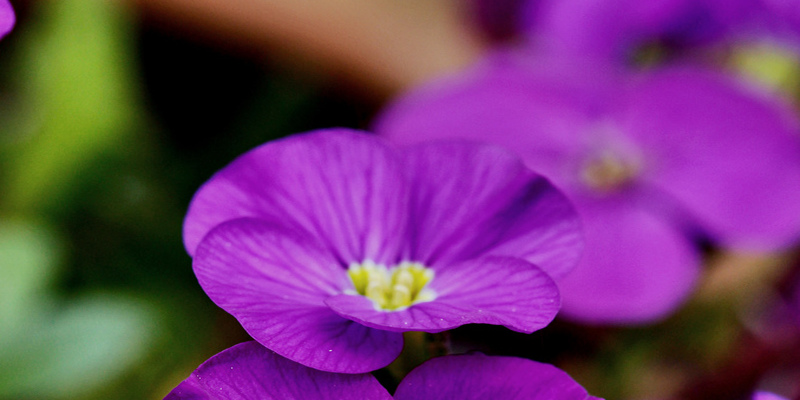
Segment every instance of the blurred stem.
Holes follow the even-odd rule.
[[[429,358],[447,355],[452,353],[450,337],[449,331],[443,331],[445,332],[433,333],[429,333],[425,336],[427,344],[427,351]]]
[[[731,307],[750,329],[743,330],[738,340],[733,343],[718,367],[694,378],[674,397],[683,400],[730,399],[752,391],[764,374],[776,366],[800,359],[800,332],[795,325],[785,319],[780,309],[775,309],[775,304],[766,302],[766,312],[760,311],[749,321],[745,312],[760,300],[773,299],[794,279],[800,264],[797,252],[783,254],[761,255],[750,255],[730,253],[721,253],[710,260],[708,270],[695,299],[699,303],[719,308]],[[752,324],[760,326],[754,333]]]
[[[330,0],[326,1],[302,0],[126,0],[138,6],[157,23],[181,28],[227,47],[234,47],[259,54],[278,55],[289,61],[293,68],[307,69],[334,78],[343,78],[381,97],[386,96],[437,76],[458,70],[470,64],[481,52],[484,45],[476,32],[469,27],[457,0]]]
[[[414,368],[426,360],[426,353],[425,332],[403,332],[404,346],[403,351],[394,362],[387,367],[389,371],[395,379],[398,382]]]
[[[448,331],[433,334],[424,332],[403,332],[404,347],[400,356],[391,364],[387,368],[394,378],[399,382],[404,377],[413,369],[429,359],[435,357],[450,354],[450,346],[449,333]]]

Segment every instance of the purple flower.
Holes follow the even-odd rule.
[[[528,0],[520,11],[524,30],[536,45],[546,52],[564,56],[586,58],[602,61],[620,62],[626,60],[640,47],[650,42],[660,41],[675,42],[696,41],[719,32],[719,24],[709,19],[697,0],[653,0],[649,1],[623,0]]]
[[[209,359],[168,395],[164,400],[178,400],[182,399],[209,400],[325,399],[334,400],[342,399],[389,400],[393,397],[369,374],[338,374],[311,369],[283,358],[253,341],[234,346]],[[493,357],[477,354],[439,357],[428,361],[411,372],[400,384],[394,396],[396,400],[502,399],[506,400],[601,400],[588,394],[583,388],[564,372],[550,365],[513,357]]]
[[[577,383],[566,373],[553,366],[515,357],[502,357],[474,354],[447,356],[431,359],[409,373],[398,387],[393,399],[400,400],[447,400],[451,399],[468,400],[498,399],[517,400],[602,400],[587,394],[586,390]]]
[[[701,235],[729,247],[750,251],[768,251],[786,247],[800,238],[800,139],[797,121],[789,105],[720,74],[683,67],[657,71],[632,77],[607,76],[591,69],[570,69],[570,65],[537,65],[511,57],[497,58],[463,76],[415,91],[392,106],[378,121],[376,131],[397,143],[409,144],[444,138],[464,138],[498,143],[519,153],[529,167],[546,175],[572,199],[584,220],[587,248],[578,268],[559,284],[562,296],[562,314],[579,320],[610,323],[635,323],[659,319],[675,309],[690,293],[699,272],[699,254],[692,239]]]
[[[519,22],[519,10],[526,0],[465,0],[465,2],[478,25],[490,38],[499,39],[506,39],[514,36],[520,31]]]
[[[0,39],[11,31],[15,23],[15,14],[11,5],[7,0],[0,0]]]
[[[588,57],[598,61],[619,64],[630,59],[637,51],[650,44],[658,44],[672,51],[682,52],[713,44],[770,39],[800,50],[800,9],[795,1],[775,0],[655,0],[647,1],[625,0],[528,0],[520,9],[523,29],[536,46],[546,52],[580,59]]]
[[[439,332],[469,323],[498,324],[520,332],[532,332],[549,324],[559,308],[559,295],[551,277],[562,277],[576,265],[583,244],[578,219],[571,204],[545,179],[527,169],[518,158],[499,148],[460,143],[442,143],[394,150],[375,137],[340,128],[300,135],[263,145],[238,158],[206,182],[193,199],[184,225],[184,242],[201,286],[217,305],[234,315],[251,336],[268,348],[289,359],[320,370],[353,373],[371,371],[387,365],[402,351],[402,331]]]
[[[191,375],[168,394],[164,400],[264,400],[277,399],[281,400],[304,399],[336,400],[357,398],[367,400],[392,400],[391,396],[371,374],[339,374],[312,369],[286,359],[263,347],[256,342],[245,342],[232,347],[212,357],[195,370]]]
[[[758,391],[760,392],[757,392],[753,395],[752,400],[789,400],[785,398],[769,392]]]

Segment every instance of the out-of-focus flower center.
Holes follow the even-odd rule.
[[[426,287],[434,278],[434,271],[419,263],[413,262],[403,262],[390,268],[370,261],[350,265],[347,272],[358,294],[365,296],[373,301],[377,309],[391,311],[402,309],[416,303],[430,301],[435,298],[434,292]]]
[[[609,192],[618,189],[632,181],[639,172],[638,165],[619,156],[614,154],[606,153],[588,160],[581,171],[581,178],[584,183],[591,188],[601,192]]]
[[[790,93],[794,93],[800,86],[800,73],[798,73],[798,65],[800,65],[800,59],[794,50],[777,44],[766,42],[762,43],[749,43],[734,49],[732,60],[733,67],[774,89]]]

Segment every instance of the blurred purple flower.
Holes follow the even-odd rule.
[[[0,0],[0,39],[11,31],[15,23],[16,19],[14,11],[9,1],[5,0]]]
[[[722,21],[715,20],[704,3],[715,0],[652,0],[648,1],[620,0],[471,0],[470,3],[484,29],[496,36],[526,35],[539,50],[549,54],[592,59],[596,62],[613,60],[618,63],[621,58],[627,58],[639,47],[653,41],[677,42],[696,41],[719,34],[722,28]],[[751,0],[733,0],[732,4],[738,10],[738,3]]]
[[[460,143],[431,144],[402,150],[391,148],[378,138],[344,129],[337,129],[299,135],[263,145],[238,158],[203,185],[192,200],[184,225],[184,241],[200,284],[217,305],[234,315],[248,332],[263,345],[289,359],[320,370],[353,373],[371,371],[387,365],[402,351],[402,331],[439,332],[469,323],[498,324],[520,332],[531,332],[548,325],[559,309],[559,294],[551,277],[562,277],[577,264],[583,244],[577,216],[570,202],[545,179],[527,169],[518,158],[499,148]]]
[[[590,58],[595,61],[619,63],[630,58],[639,47],[654,41],[677,42],[699,40],[715,33],[720,29],[697,4],[698,0],[655,0],[647,1],[625,0],[535,0],[526,2],[521,11],[523,28],[536,45],[549,54],[572,57]]]
[[[765,392],[761,391],[760,392],[756,392],[753,396],[752,400],[789,400],[785,398],[769,392]]]
[[[170,393],[164,400],[247,400],[342,399],[391,400],[392,396],[369,374],[338,374],[311,369],[283,358],[253,341],[237,345],[214,356],[204,363]],[[457,399],[469,400],[490,399],[519,400],[600,400],[588,395],[583,388],[564,372],[550,365],[513,357],[492,357],[478,354],[439,357],[428,361],[411,372],[400,384],[394,397],[398,400]]]
[[[515,357],[488,356],[479,354],[447,356],[431,359],[409,373],[400,384],[394,396],[395,400],[433,400],[448,399],[471,400],[495,399],[514,400],[602,400],[587,394],[586,390],[564,372],[553,366]]]
[[[647,1],[625,0],[528,0],[519,10],[522,29],[542,51],[568,57],[591,58],[595,61],[617,63],[628,61],[645,46],[655,44],[680,52],[720,42],[726,43],[768,39],[790,45],[800,51],[800,8],[796,1],[774,0],[653,0]]]
[[[610,323],[635,323],[656,320],[672,312],[690,293],[699,272],[699,252],[691,239],[700,236],[740,250],[767,251],[786,247],[800,237],[800,139],[797,120],[788,105],[720,74],[687,68],[676,68],[630,77],[601,75],[596,68],[576,69],[574,65],[548,62],[540,65],[510,56],[499,56],[461,77],[417,90],[394,104],[377,120],[376,131],[397,143],[410,144],[449,137],[495,142],[519,153],[529,167],[544,174],[569,195],[583,218],[587,247],[579,267],[559,284],[562,296],[562,314],[583,321]]]
[[[519,10],[526,0],[465,0],[469,10],[479,26],[490,38],[497,39],[507,39],[516,35],[520,30]]]

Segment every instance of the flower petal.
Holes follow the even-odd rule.
[[[559,284],[562,296],[562,316],[579,321],[602,323],[639,323],[653,321],[664,317],[677,308],[692,292],[700,271],[699,257],[692,244],[677,227],[667,223],[636,206],[631,198],[614,198],[602,200],[577,201],[579,212],[583,218],[586,237],[586,251],[578,267]]]
[[[719,74],[685,69],[678,69],[654,75],[636,89],[628,101],[630,111],[622,118],[625,129],[649,153],[644,178],[673,196],[693,214],[712,236],[724,244],[746,250],[772,250],[784,247],[800,237],[800,123],[789,107],[778,99],[752,89]]]
[[[5,0],[0,0],[0,38],[1,38],[10,32],[15,25],[16,19],[14,11],[9,1]]]
[[[752,400],[788,400],[787,398],[777,395],[773,393],[763,391],[759,391],[753,394]]]
[[[184,224],[184,241],[189,254],[194,254],[196,246],[210,229],[227,220],[243,217],[255,217],[287,223],[291,221],[327,245],[342,264],[370,260],[381,263],[396,262],[402,244],[407,222],[407,187],[395,152],[374,137],[346,129],[332,129],[294,136],[263,145],[241,156],[206,182],[193,199]]]
[[[572,175],[572,170],[564,165],[582,150],[582,128],[590,126],[593,120],[590,114],[607,103],[606,94],[616,81],[610,74],[583,79],[575,79],[585,75],[586,71],[575,71],[575,66],[565,66],[555,60],[551,62],[532,61],[517,53],[499,53],[486,60],[485,64],[457,78],[421,87],[396,101],[376,118],[375,132],[396,143],[407,145],[438,139],[463,139],[495,143],[512,150],[522,158],[528,167],[557,181],[564,175]]]
[[[592,58],[621,65],[630,60],[639,47],[659,40],[680,42],[701,39],[716,32],[718,26],[703,18],[702,9],[696,6],[697,1],[685,0],[653,0],[645,2],[626,0],[559,0],[530,2],[522,12],[522,18],[529,35],[546,51],[579,60]]]
[[[324,399],[335,400],[351,399],[356,392],[359,399],[378,400],[392,400],[389,394],[370,374],[338,374],[311,369],[279,356],[255,342],[245,342],[232,347],[212,357],[204,363],[170,393],[164,400],[287,400]]]
[[[439,332],[472,323],[503,325],[513,330],[529,333],[542,328],[552,321],[559,309],[559,298],[557,286],[547,274],[533,265],[521,260],[507,257],[489,257],[481,259],[466,261],[438,271],[429,286],[436,294],[435,300],[415,304],[405,309],[397,311],[376,310],[371,300],[363,296],[343,294],[326,299],[326,304],[341,316],[374,328],[395,331],[414,331]]]
[[[452,263],[485,255],[502,255],[522,258],[539,266],[554,277],[561,277],[573,268],[580,256],[582,245],[582,236],[577,216],[570,202],[545,178],[528,170],[518,158],[501,148],[462,143],[440,143],[408,148],[404,160],[412,178],[412,219],[410,259],[421,261],[432,267],[445,268]]]
[[[194,258],[193,267],[202,287],[215,303],[236,317],[248,333],[266,347],[292,360],[313,368],[334,372],[357,373],[371,371],[388,365],[402,350],[402,338],[400,334],[372,329],[340,317],[324,305],[324,299],[352,287],[344,270],[330,252],[303,233],[251,219],[238,219],[220,225],[211,231],[198,247]]]
[[[394,396],[394,400],[431,400],[448,399],[471,400],[496,399],[511,400],[601,400],[591,396],[566,373],[553,366],[521,358],[489,356],[478,354],[439,357],[429,360],[409,373],[400,384]]]

